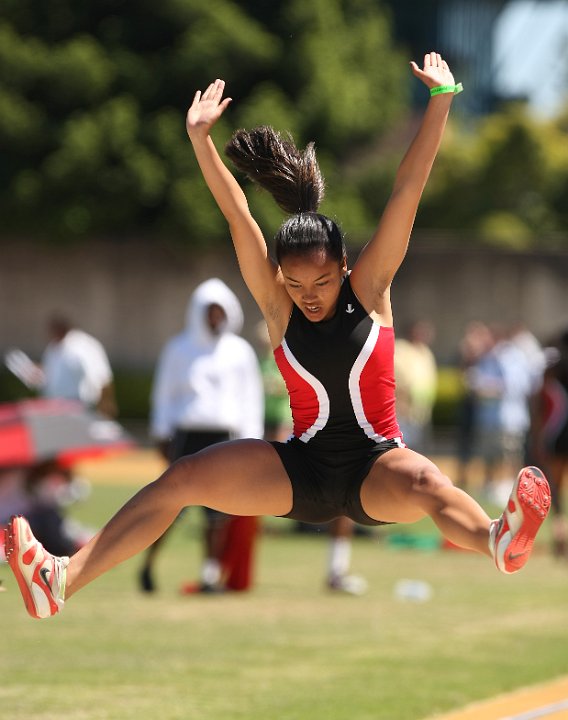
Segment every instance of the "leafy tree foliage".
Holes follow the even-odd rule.
[[[395,169],[412,135],[415,121],[408,111],[410,92],[417,82],[408,70],[406,54],[394,47],[388,13],[377,0],[161,0],[158,4],[149,0],[4,0],[0,9],[0,210],[5,238],[24,234],[49,239],[130,235],[175,238],[192,245],[225,242],[226,226],[203,182],[184,132],[184,115],[195,90],[222,76],[234,101],[214,132],[221,147],[233,128],[267,124],[291,133],[300,146],[315,139],[328,188],[322,211],[337,216],[354,245],[367,239],[388,198]],[[458,241],[464,236],[520,248],[539,242],[567,243],[568,215],[568,113],[554,121],[536,121],[519,105],[474,123],[459,116],[459,99],[417,219],[417,229],[449,230]],[[249,188],[249,199],[255,216],[270,237],[283,217],[270,198]]]
[[[367,216],[354,188],[341,183],[341,164],[355,147],[365,144],[398,117],[405,101],[404,63],[392,47],[388,19],[374,0],[286,0],[263,1],[201,0],[86,0],[80,4],[69,0],[4,0],[0,20],[0,143],[2,149],[0,208],[5,232],[55,238],[72,238],[89,235],[145,234],[182,237],[190,243],[211,242],[226,235],[225,223],[214,207],[198,171],[185,134],[183,116],[196,88],[202,88],[216,77],[223,77],[235,102],[215,130],[221,145],[235,126],[269,123],[293,133],[299,144],[315,137],[331,187],[338,186],[346,215]],[[251,201],[270,229],[281,220],[272,203],[255,193]]]
[[[534,246],[568,248],[568,115],[552,120],[537,120],[521,105],[514,105],[474,123],[459,116],[459,97],[419,210],[416,223],[416,230],[441,234],[458,242],[479,242],[521,250]],[[389,192],[396,166],[409,139],[406,132],[394,133],[359,162],[353,173],[364,205],[378,215]]]
[[[568,246],[567,231],[568,148],[565,119],[537,120],[521,105],[514,104],[497,114],[487,117],[476,126],[474,132],[455,128],[446,139],[438,159],[439,164],[425,198],[420,219],[426,225],[441,227],[475,234],[486,242],[522,249],[534,243]]]

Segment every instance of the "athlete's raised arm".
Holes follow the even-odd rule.
[[[380,313],[385,312],[384,300],[393,278],[405,255],[420,199],[440,145],[454,93],[454,78],[447,64],[439,54],[433,52],[425,55],[423,69],[419,68],[415,62],[411,63],[413,73],[429,88],[448,86],[450,91],[432,95],[419,130],[399,166],[391,195],[373,237],[360,254],[352,272],[352,286],[365,306]]]
[[[270,258],[262,232],[250,212],[245,194],[236,180],[221,158],[210,135],[210,130],[231,102],[231,98],[223,99],[224,81],[218,79],[203,92],[197,91],[186,116],[186,129],[204,178],[215,200],[228,223],[244,281],[265,315],[268,304],[273,302],[274,293],[279,292],[276,280],[277,268]]]

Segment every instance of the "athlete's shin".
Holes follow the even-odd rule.
[[[176,489],[177,471],[170,469],[157,480],[144,487],[130,499],[92,539],[71,558],[67,571],[67,584],[66,595],[67,599],[80,589],[102,574],[148,547],[166,531],[176,518],[183,506],[180,497],[180,492]]]
[[[457,546],[475,551],[490,556],[488,545],[489,531],[491,521],[489,517],[477,502],[461,489],[453,486],[445,493],[446,501],[431,517],[446,539]]]
[[[436,469],[424,475],[415,494],[421,507],[428,513],[446,539],[459,546],[489,555],[488,541],[490,518],[476,501],[464,491],[454,486],[449,478]]]

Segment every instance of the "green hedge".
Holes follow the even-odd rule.
[[[463,384],[461,371],[457,368],[449,366],[443,366],[438,368],[438,385],[436,401],[433,410],[433,421],[434,427],[452,427],[457,423],[459,405],[463,395]]]
[[[10,372],[2,365],[0,363],[0,402],[12,402],[27,397],[31,397],[35,394],[30,391]]]
[[[149,414],[149,405],[153,371],[136,369],[119,368],[114,370],[116,395],[120,418],[146,421]],[[460,370],[449,366],[439,368],[437,399],[433,411],[433,422],[435,427],[450,427],[456,424],[458,405],[463,395],[463,388]],[[0,372],[0,402],[9,402],[34,395],[6,369],[2,368]]]
[[[149,414],[150,396],[153,375],[151,370],[114,369],[116,399],[119,412],[119,417],[134,420],[147,420]]]
[[[115,379],[115,389],[120,419],[147,420],[149,412],[149,402],[153,372],[144,370],[119,369],[114,371]],[[12,402],[28,397],[32,397],[36,394],[30,391],[13,375],[3,366],[0,370],[0,402]]]

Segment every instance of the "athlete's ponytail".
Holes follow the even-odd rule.
[[[281,209],[290,214],[317,212],[324,195],[324,181],[316,157],[314,143],[309,143],[303,152],[299,151],[290,137],[285,139],[270,126],[261,126],[248,131],[240,129],[235,132],[225,148],[226,154],[238,169],[244,173],[255,183],[267,190],[272,196]]]
[[[342,234],[334,221],[317,212],[324,195],[324,181],[316,157],[314,143],[309,143],[303,152],[297,149],[291,137],[285,139],[270,126],[261,126],[249,131],[237,130],[225,147],[226,154],[236,167],[255,183],[269,192],[281,209],[292,215],[280,228],[275,237],[276,257],[279,263],[287,255],[306,255],[312,252],[325,252],[327,256],[342,264],[346,255]]]

